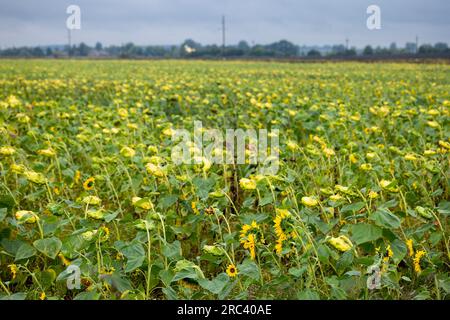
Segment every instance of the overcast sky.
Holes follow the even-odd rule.
[[[221,43],[221,17],[223,13],[226,17],[227,31],[227,43],[236,43],[240,40],[264,44],[285,39],[300,45],[317,45],[343,43],[348,36],[351,46],[378,45],[388,45],[395,40],[399,46],[409,41],[414,42],[417,34],[421,43],[450,42],[450,0],[444,0],[291,0],[96,0],[0,0],[0,44],[2,48],[13,46],[32,45],[64,44],[67,42],[66,9],[69,4],[79,5],[81,9],[81,30],[72,31],[73,43],[85,42],[92,46],[97,40],[107,45],[131,42],[142,45],[169,44],[179,44],[189,37],[204,44]],[[381,8],[381,30],[368,30],[366,26],[367,6],[375,4]]]

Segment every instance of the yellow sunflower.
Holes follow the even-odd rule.
[[[228,265],[226,272],[227,273],[229,277],[233,278],[237,276],[238,272],[237,269],[234,264],[229,264],[231,265]]]
[[[92,190],[94,188],[95,182],[95,178],[91,177],[87,179],[83,184],[83,188],[86,190]]]

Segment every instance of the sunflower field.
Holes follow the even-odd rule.
[[[181,61],[0,60],[0,299],[11,299],[333,299],[448,299],[450,295],[449,160],[450,64],[370,63],[308,63]],[[205,128],[279,129],[279,168],[276,174],[260,175],[255,164],[175,164],[170,157],[174,144],[171,135],[176,128],[192,129],[194,121],[201,121]]]

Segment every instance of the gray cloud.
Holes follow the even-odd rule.
[[[450,42],[450,1],[444,0],[371,0],[342,0],[338,1],[312,0],[178,0],[130,0],[126,1],[110,0],[68,0],[56,1],[46,0],[34,1],[30,0],[12,1],[0,0],[0,46],[40,45],[65,43],[67,38],[65,26],[67,5],[76,4],[81,7],[82,19],[82,29],[73,33],[73,42],[83,41],[91,45],[98,41],[108,44],[119,44],[130,41],[139,44],[178,44],[188,37],[203,43],[217,43],[221,41],[220,23],[221,15],[225,14],[227,18],[227,38],[229,43],[236,43],[241,39],[258,43],[267,43],[283,39],[287,39],[297,44],[328,44],[343,43],[348,36],[351,45],[362,46],[366,44],[379,45],[387,45],[395,40],[399,45],[413,40],[417,34],[422,41],[432,43],[439,41]],[[378,4],[381,8],[382,30],[370,31],[366,28],[366,7],[371,4]]]

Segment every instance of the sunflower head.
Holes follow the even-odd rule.
[[[231,265],[228,265],[226,272],[227,273],[229,277],[233,278],[237,276],[238,272],[237,269],[234,264],[229,264]]]
[[[92,177],[88,178],[83,184],[83,188],[86,190],[92,190],[94,187],[95,183],[95,179]]]

